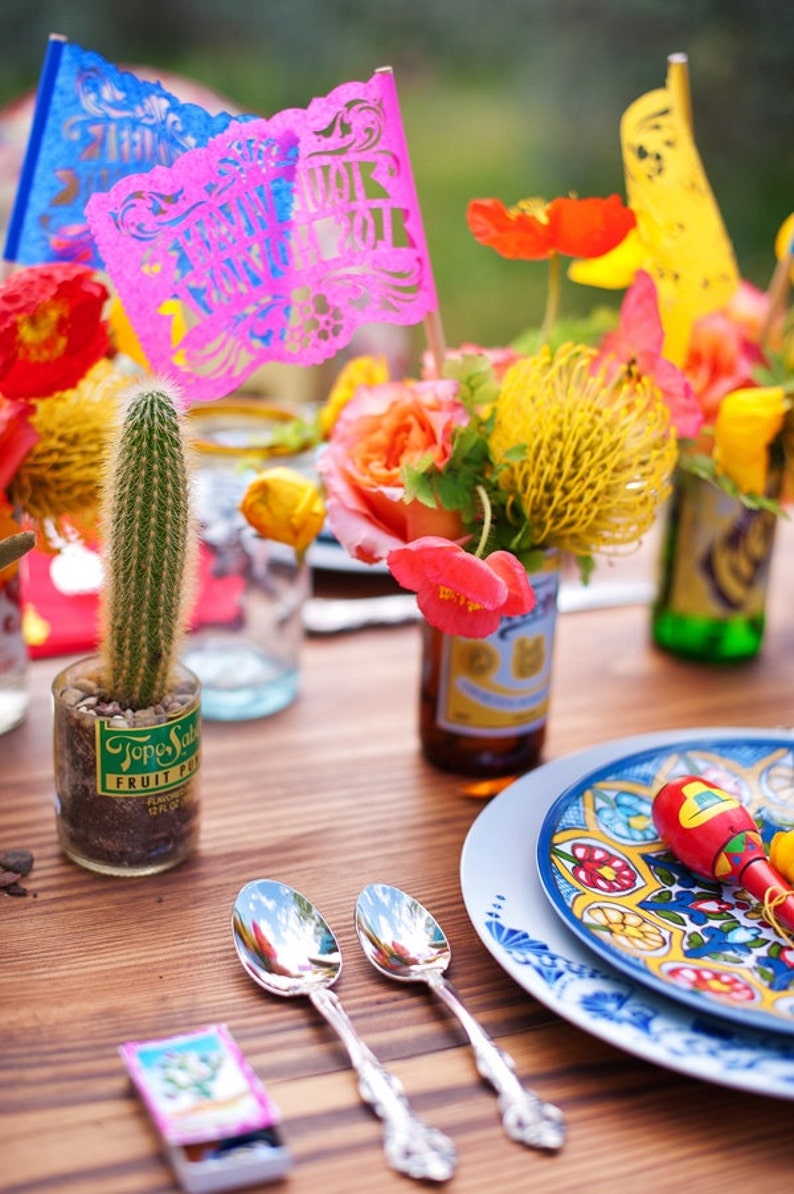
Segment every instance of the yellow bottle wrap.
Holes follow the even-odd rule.
[[[678,614],[716,618],[745,617],[763,613],[776,521],[775,515],[768,511],[748,509],[715,487],[704,484],[682,496],[677,535],[670,564],[670,587],[669,608]]]
[[[536,605],[529,614],[503,619],[498,630],[484,640],[443,636],[439,690],[436,720],[441,728],[469,736],[508,736],[533,730],[545,722],[548,710],[559,573],[556,565],[552,570],[531,575],[530,580],[536,595]]]

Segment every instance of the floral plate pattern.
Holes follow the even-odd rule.
[[[684,746],[665,746],[628,756],[583,776],[556,800],[546,816],[539,835],[537,857],[540,880],[553,907],[590,948],[636,979],[701,1009],[758,1027],[794,1033],[794,944],[765,922],[759,902],[735,887],[698,879],[665,848],[650,818],[653,795],[666,781],[688,774],[703,776],[734,795],[754,815],[766,843],[777,829],[794,826],[794,747],[776,736],[746,741],[738,734],[730,743],[701,739]]]
[[[559,794],[593,769],[645,750],[673,751],[706,740],[726,747],[738,741],[774,740],[794,751],[794,733],[722,728],[646,735],[614,741],[556,760],[525,775],[489,802],[472,825],[462,849],[460,875],[464,903],[476,932],[501,968],[532,996],[568,1021],[599,1038],[642,1059],[694,1077],[728,1087],[794,1100],[794,1038],[787,1033],[759,1030],[669,998],[598,958],[566,925],[547,900],[538,875],[535,858],[538,835],[550,807]]]

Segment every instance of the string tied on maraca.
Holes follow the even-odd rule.
[[[740,886],[761,902],[764,916],[776,931],[791,941],[786,929],[794,930],[794,890],[769,860],[757,826],[747,809],[733,796],[701,777],[689,775],[668,782],[659,789],[652,803],[652,820],[660,836],[670,850],[689,870],[702,879]]]

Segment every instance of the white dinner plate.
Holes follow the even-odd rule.
[[[567,787],[595,768],[639,751],[701,739],[770,738],[770,730],[725,727],[660,733],[617,740],[555,760],[525,775],[494,798],[480,813],[467,835],[461,858],[461,885],[466,910],[478,935],[501,967],[525,990],[569,1022],[615,1046],[648,1061],[706,1081],[781,1098],[794,1099],[794,1038],[787,1034],[754,1029],[692,1009],[631,980],[597,957],[569,930],[549,904],[538,877],[535,858],[538,835],[549,808]],[[794,735],[775,730],[774,735],[794,741]]]

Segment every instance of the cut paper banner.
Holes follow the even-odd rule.
[[[627,197],[637,219],[637,236],[644,258],[638,264],[650,273],[657,285],[661,317],[665,331],[664,355],[680,366],[684,359],[694,320],[727,304],[740,282],[734,253],[696,148],[686,116],[678,110],[671,88],[664,88],[642,95],[624,112],[620,129]]]
[[[346,83],[303,109],[286,110],[269,119],[235,123],[203,149],[189,151],[172,166],[123,179],[106,193],[94,195],[86,208],[90,228],[151,368],[176,380],[193,400],[227,395],[263,364],[276,361],[309,366],[330,358],[348,343],[357,327],[365,323],[415,324],[436,309],[435,289],[392,72],[378,70],[367,83]]]
[[[229,125],[233,117],[225,112],[212,115],[196,103],[184,103],[159,83],[144,81],[59,36],[50,37],[41,73],[30,136],[6,236],[4,260],[26,265],[55,260],[75,260],[94,267],[101,266],[83,211],[92,193],[106,190],[120,178],[133,172],[138,174],[156,165],[169,165],[188,150],[203,145]]]

